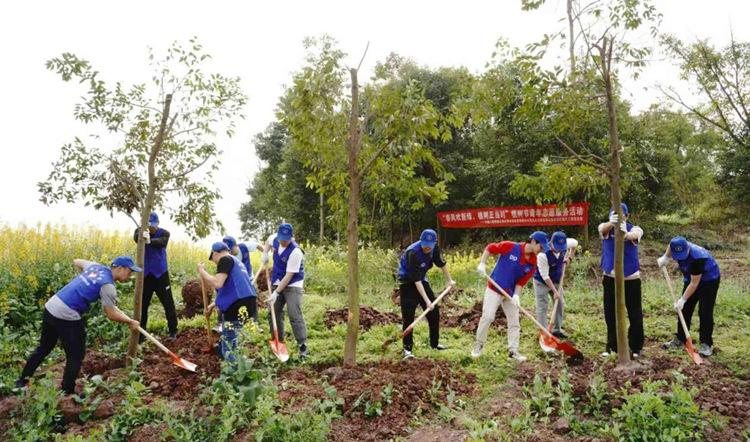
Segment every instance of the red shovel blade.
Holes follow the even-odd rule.
[[[193,363],[181,358],[170,351],[169,356],[172,358],[173,364],[181,368],[194,372],[196,371],[197,365]]]
[[[554,335],[550,336],[545,335],[544,342],[546,345],[557,350],[561,351],[570,357],[574,359],[583,359],[583,356],[581,352],[573,347],[570,343],[566,342],[562,342],[557,339]]]
[[[703,362],[701,357],[696,351],[693,346],[692,339],[688,338],[686,343],[685,348],[688,353],[692,358],[697,365],[701,365]]]
[[[274,339],[269,339],[268,341],[271,348],[273,352],[277,357],[277,358],[283,362],[286,362],[289,358],[289,353],[285,343],[278,340],[278,333],[276,330],[274,333]]]
[[[553,347],[554,344],[550,338],[545,334],[540,331],[539,334],[539,344],[543,351],[547,353],[555,351],[555,347]]]

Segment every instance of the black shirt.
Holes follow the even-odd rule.
[[[222,257],[217,265],[217,273],[223,273],[229,276],[235,264],[234,260],[231,256],[227,255],[227,256]]]
[[[707,261],[707,257],[702,259],[695,259],[691,262],[690,269],[690,274],[693,275],[702,275],[704,272],[705,265]]]
[[[401,278],[401,282],[414,282],[422,280],[422,273],[420,270],[420,262],[416,251],[411,250],[406,252],[407,269],[408,273],[405,279]],[[440,268],[444,267],[446,265],[446,261],[441,256],[439,247],[436,245],[434,249],[433,249],[431,262],[436,266]]]

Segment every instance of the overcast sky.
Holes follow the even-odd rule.
[[[336,38],[355,66],[369,40],[370,46],[360,79],[367,79],[374,63],[393,51],[429,66],[465,66],[476,72],[483,70],[498,38],[505,37],[515,46],[538,40],[543,33],[560,29],[565,12],[564,0],[551,0],[538,12],[521,12],[519,0],[471,1],[384,1],[372,2],[340,1],[139,1],[120,2],[71,0],[67,1],[5,1],[0,18],[0,39],[2,62],[0,73],[0,130],[2,146],[0,224],[50,222],[89,223],[104,229],[132,229],[132,221],[122,215],[111,216],[75,204],[47,207],[40,203],[36,183],[45,179],[59,155],[60,146],[94,131],[74,121],[72,111],[84,91],[76,83],[63,83],[58,76],[45,69],[44,61],[69,51],[90,61],[108,80],[139,84],[150,80],[147,46],[155,47],[157,55],[173,41],[197,36],[214,59],[211,68],[228,76],[240,76],[249,101],[234,138],[219,140],[223,155],[220,175],[215,181],[225,198],[214,208],[231,234],[240,235],[237,211],[246,198],[244,190],[259,167],[252,143],[253,136],[273,121],[276,103],[291,75],[303,62],[302,38],[326,33]],[[717,44],[727,43],[732,25],[736,40],[750,41],[750,29],[744,22],[750,14],[750,3],[746,0],[658,0],[654,2],[665,17],[660,30],[688,39],[709,38]],[[677,83],[677,73],[667,62],[655,61],[637,83],[626,83],[626,92],[639,110],[660,99],[651,86],[654,82]],[[169,220],[168,214],[162,214],[162,226],[170,230],[175,238],[184,239],[188,236]],[[218,233],[206,240],[214,241]]]

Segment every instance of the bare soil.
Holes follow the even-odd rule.
[[[379,325],[384,325],[392,323],[401,323],[401,318],[398,314],[390,312],[381,312],[373,308],[365,306],[360,306],[359,319],[360,328],[364,330],[368,330],[374,326]],[[341,309],[332,309],[325,312],[324,317],[325,326],[329,328],[335,325],[348,322],[348,308]]]
[[[178,318],[191,318],[197,314],[203,314],[204,309],[201,280],[197,278],[189,281],[182,287],[182,296],[184,307],[178,314]],[[212,288],[208,286],[205,286],[208,305],[212,302],[214,292]]]

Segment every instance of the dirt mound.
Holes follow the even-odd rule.
[[[178,318],[191,318],[197,314],[203,314],[204,307],[203,302],[202,288],[200,279],[196,278],[188,281],[182,288],[182,297],[185,308],[178,313]],[[207,298],[209,305],[212,301],[213,295],[213,289],[206,284],[206,292]]]
[[[263,294],[267,294],[268,290],[268,282],[265,270],[261,271],[259,269],[260,273],[257,278],[256,283],[256,288],[258,292],[259,298]],[[270,275],[270,270],[269,273]]]
[[[81,370],[81,374],[85,376],[103,375],[106,371],[114,370],[125,366],[125,357],[114,357],[110,355],[92,350],[88,350],[85,356]]]
[[[405,435],[414,414],[428,412],[447,402],[447,397],[453,392],[457,397],[476,394],[476,375],[466,373],[456,365],[447,361],[436,361],[428,359],[416,359],[398,362],[384,361],[376,365],[352,368],[334,367],[296,368],[281,374],[280,381],[295,385],[294,396],[300,397],[300,392],[305,392],[308,399],[325,397],[323,377],[328,378],[328,383],[337,389],[337,397],[344,399],[342,410],[344,416],[333,423],[329,437],[333,440],[358,440],[373,441],[386,440]]]
[[[360,328],[364,330],[368,330],[374,326],[401,322],[401,318],[398,314],[390,312],[381,312],[370,307],[361,306],[359,316]],[[324,319],[325,326],[329,328],[337,324],[347,323],[348,309],[344,308],[342,309],[332,309],[325,312]]]
[[[158,425],[147,424],[135,428],[127,441],[132,442],[149,442],[158,440],[162,440],[163,435],[167,432],[168,428],[166,424],[163,423]]]
[[[478,301],[470,310],[452,302],[446,301],[442,306],[440,323],[442,327],[459,327],[464,331],[470,333],[475,333],[482,315],[483,301]],[[496,311],[495,318],[491,327],[495,327],[499,325],[506,326],[507,323],[502,306]]]

